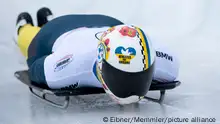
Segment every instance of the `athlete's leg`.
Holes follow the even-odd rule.
[[[14,38],[15,41],[21,51],[23,55],[27,58],[28,54],[27,51],[30,44],[32,40],[38,32],[41,29],[38,27],[34,27],[33,20],[31,16],[28,12],[23,12],[19,14],[16,21],[16,26]]]
[[[18,34],[17,39],[17,43],[22,53],[26,58],[27,60],[28,56],[28,49],[35,36],[37,35],[43,25],[44,25],[52,19],[52,15],[53,15],[50,9],[46,7],[42,7],[44,8],[40,8],[37,12],[37,17],[38,27],[33,26],[33,22],[31,17],[29,13],[21,13],[18,18],[17,20],[17,24],[23,21],[25,24],[21,25],[17,25],[21,27],[19,27],[17,33]]]
[[[19,33],[18,37],[18,41],[17,41],[19,48],[24,56],[27,58],[28,56],[28,48],[31,42],[36,35],[40,30],[40,28],[38,27],[33,26],[29,24],[27,24],[23,26],[19,29],[18,35]]]

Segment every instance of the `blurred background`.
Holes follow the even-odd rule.
[[[132,0],[134,1],[122,0],[68,0],[57,1],[51,0],[6,0],[1,2],[0,7],[0,31],[1,35],[0,44],[0,101],[0,124],[83,124],[92,123],[96,124],[103,123],[103,117],[109,117],[113,116],[122,117],[190,117],[208,117],[216,119],[216,123],[220,123],[220,116],[218,112],[220,109],[220,99],[218,95],[220,91],[220,58],[219,42],[220,16],[220,0],[139,0]],[[180,58],[180,71],[178,79],[182,82],[181,86],[173,90],[167,92],[164,103],[161,105],[145,100],[142,101],[138,104],[121,107],[114,102],[106,95],[95,95],[71,97],[71,105],[65,110],[55,108],[40,101],[31,95],[28,88],[14,78],[13,73],[18,70],[26,69],[25,59],[20,54],[18,49],[13,41],[13,36],[15,32],[15,23],[17,16],[20,12],[26,11],[31,14],[36,23],[36,11],[42,7],[49,7],[53,12],[56,17],[68,14],[104,14],[115,17],[128,24],[133,24],[143,28],[150,38],[152,42],[157,42],[163,44],[172,50]],[[149,92],[147,96],[158,97],[159,92]]]

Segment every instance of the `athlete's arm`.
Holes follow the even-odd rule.
[[[179,61],[176,55],[172,52],[166,48],[164,47],[160,47],[162,48],[155,48],[156,52],[155,71],[153,79],[158,81],[165,82],[170,82],[174,81],[178,77],[179,69]]]

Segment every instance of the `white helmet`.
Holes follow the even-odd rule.
[[[99,80],[102,84],[107,94],[108,94],[116,101],[120,104],[128,104],[132,103],[137,102],[145,96],[149,89],[151,84],[154,70],[155,52],[149,40],[143,31],[139,28],[134,26],[123,25],[119,25],[109,29],[102,34],[97,50],[98,54],[97,65],[96,63],[97,76]]]

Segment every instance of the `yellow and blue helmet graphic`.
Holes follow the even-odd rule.
[[[122,64],[130,64],[130,61],[134,58],[136,54],[136,50],[134,48],[130,47],[129,47],[125,49],[124,47],[120,46],[116,48],[115,53],[117,56],[119,60],[119,63]]]

